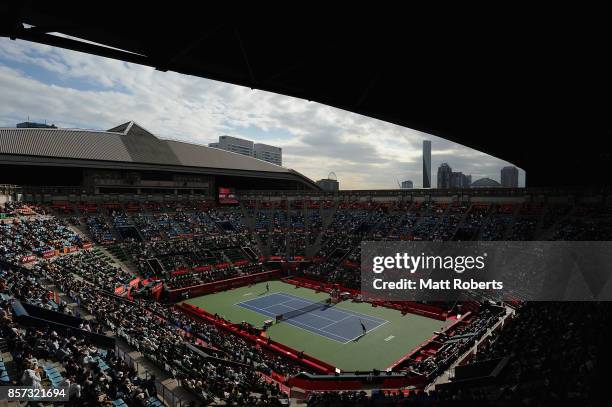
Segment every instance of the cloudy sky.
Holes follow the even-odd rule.
[[[134,120],[159,137],[177,139],[204,144],[215,141],[223,133],[283,147],[283,165],[296,170],[313,179],[326,178],[331,170],[337,174],[342,189],[378,189],[397,188],[397,180],[413,180],[416,188],[422,185],[421,146],[423,138],[432,140],[432,175],[435,181],[437,167],[445,161],[456,171],[472,174],[474,180],[486,176],[499,181],[501,168],[509,163],[477,151],[434,136],[323,105],[294,98],[171,72],[160,72],[151,68],[37,44],[0,38],[0,127],[12,127],[29,117],[31,121],[46,121],[64,127],[108,129],[126,121]],[[524,172],[520,170],[520,185],[524,185]]]

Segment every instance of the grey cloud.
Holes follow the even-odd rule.
[[[500,169],[505,162],[457,144],[409,129],[315,103],[214,81],[171,73],[162,73],[149,68],[35,44],[0,39],[0,102],[3,107],[0,117],[0,125],[12,126],[27,115],[66,126],[106,129],[127,120],[136,120],[157,135],[205,144],[225,133],[240,136],[249,126],[264,130],[283,129],[294,137],[278,141],[284,149],[285,165],[316,179],[326,176],[329,171],[336,171],[344,188],[360,189],[371,188],[396,188],[395,178],[413,180],[417,186],[421,183],[420,147],[424,136],[433,142],[433,176],[440,162],[448,162],[454,169],[498,179]],[[3,60],[32,65],[63,76],[62,85],[76,79],[98,85],[102,90],[86,91],[41,82],[3,64]]]

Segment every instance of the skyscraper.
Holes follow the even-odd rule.
[[[431,140],[423,140],[423,146],[422,150],[423,160],[423,188],[431,188]]]
[[[451,174],[451,178],[450,187],[453,188],[467,188],[470,186],[471,182],[471,175],[466,175],[461,172],[452,172]]]
[[[437,188],[442,189],[447,189],[451,188],[452,176],[452,168],[446,163],[442,163],[438,169],[437,176]]]
[[[514,166],[507,166],[501,169],[501,186],[509,188],[518,188],[518,169]]]

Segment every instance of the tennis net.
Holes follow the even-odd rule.
[[[325,310],[331,306],[329,298],[324,300],[316,303],[310,304],[302,308],[293,310],[282,314],[277,314],[275,318],[278,323],[278,321],[287,320],[305,314],[312,311],[319,310]]]

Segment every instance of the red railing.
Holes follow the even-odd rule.
[[[314,371],[325,374],[331,374],[335,372],[335,367],[312,356],[301,353],[292,348],[265,337],[254,335],[247,332],[242,329],[239,324],[235,324],[229,321],[219,318],[202,309],[186,303],[183,303],[176,306],[176,307],[190,315],[230,332],[271,352],[276,353],[293,361],[309,368]]]
[[[274,270],[261,273],[258,273],[246,276],[242,276],[224,280],[208,283],[174,289],[169,291],[169,301],[171,302],[180,300],[183,293],[188,292],[190,297],[194,297],[239,287],[271,279],[280,277],[281,271],[279,270]]]

